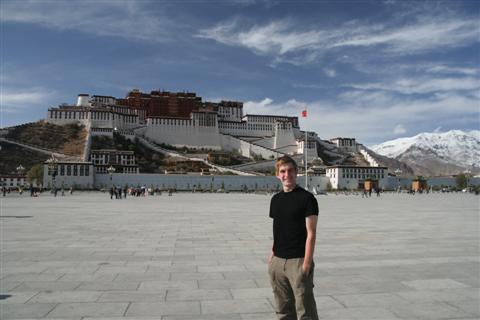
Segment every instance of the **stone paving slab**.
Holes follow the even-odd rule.
[[[159,196],[110,201],[108,194],[78,192],[71,196],[53,198],[49,193],[36,198],[11,195],[0,199],[1,256],[0,261],[0,319],[129,320],[234,319],[275,320],[272,294],[267,273],[266,258],[272,245],[271,222],[267,215],[270,196],[257,194],[176,194],[172,197]],[[320,319],[404,319],[413,320],[444,319],[479,319],[480,247],[479,198],[468,194],[438,194],[422,195],[386,194],[379,198],[333,195],[318,196],[320,210],[315,259],[315,291]],[[11,216],[29,216],[20,220]]]

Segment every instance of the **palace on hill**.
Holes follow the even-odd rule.
[[[310,167],[312,183],[320,189],[326,189],[328,182],[335,189],[346,188],[350,189],[363,188],[365,179],[374,178],[380,188],[386,187],[388,168],[382,167],[369,155],[367,150],[353,138],[335,138],[328,141],[320,140],[315,132],[305,132],[300,129],[298,117],[294,116],[245,114],[242,102],[234,101],[207,102],[193,92],[173,92],[156,90],[146,93],[133,89],[123,99],[110,96],[79,94],[75,105],[64,104],[49,108],[46,121],[58,125],[77,123],[85,125],[88,132],[88,140],[83,162],[76,163],[59,163],[54,174],[62,184],[70,185],[74,182],[78,185],[93,186],[108,185],[108,169],[113,165],[115,172],[127,175],[117,176],[117,183],[123,184],[140,183],[134,176],[140,175],[133,152],[112,150],[89,150],[91,136],[113,136],[115,132],[131,140],[137,138],[144,143],[206,150],[235,152],[249,158],[271,160],[283,155],[289,155],[302,162],[306,155]],[[367,167],[347,166],[334,166],[326,168],[318,156],[317,147],[321,144],[331,146],[340,153],[360,153],[374,170]],[[273,186],[276,177],[250,177],[254,179],[261,178],[254,185],[262,184]],[[47,161],[43,181],[55,183]],[[176,178],[175,186],[184,180],[185,188],[196,184],[193,180],[186,182],[189,178]],[[241,179],[228,178],[225,183],[240,186]],[[238,168],[236,173],[242,175],[253,175]],[[142,180],[151,179],[158,182],[159,178],[142,176]],[[320,162],[321,166],[312,165]],[[274,180],[265,183],[270,178]],[[110,173],[110,185],[112,177]]]
[[[235,150],[247,157],[255,155],[268,159],[284,154],[303,154],[305,133],[300,130],[298,117],[271,115],[244,114],[242,102],[233,101],[205,102],[194,93],[184,92],[152,91],[148,94],[133,89],[123,98],[119,99],[109,96],[79,94],[76,105],[62,105],[48,109],[47,122],[59,125],[74,123],[81,123],[93,131],[105,135],[116,131],[140,135],[158,144],[167,144],[177,147],[231,151]],[[308,132],[308,146],[307,153],[312,158],[317,157],[316,142],[317,135],[313,132]]]

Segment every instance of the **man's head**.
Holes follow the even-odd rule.
[[[296,162],[291,158],[287,156],[283,156],[278,158],[275,163],[276,175],[282,183],[284,190],[292,190],[296,185],[296,179],[298,171]]]

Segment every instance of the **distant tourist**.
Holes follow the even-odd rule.
[[[318,204],[313,194],[305,190],[296,184],[298,170],[295,161],[286,155],[277,159],[275,164],[276,174],[283,186],[283,190],[273,196],[271,200],[269,217],[273,219],[273,245],[268,267],[271,285],[274,290],[275,309],[278,319],[318,319],[316,304],[313,291],[314,265],[313,259],[316,236],[316,232],[318,213]]]

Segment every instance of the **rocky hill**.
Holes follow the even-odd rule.
[[[3,135],[3,138],[13,141],[28,145],[33,146],[74,157],[81,157],[83,153],[85,142],[87,132],[83,126],[73,125],[60,126],[47,123],[43,121],[25,124],[10,128],[6,128],[7,133]],[[3,141],[0,144],[0,174],[6,175],[9,174],[17,174],[16,168],[21,164],[28,172],[34,165],[42,163],[50,157],[49,152],[44,153],[36,151]]]
[[[34,165],[42,163],[47,160],[50,156],[39,152],[33,151],[29,149],[20,147],[16,145],[1,141],[0,144],[0,175],[6,175],[17,174],[16,168],[21,165],[27,170],[24,172],[28,172]]]
[[[62,126],[51,124],[44,121],[40,121],[9,128],[5,138],[11,140],[47,149],[67,155],[81,157],[83,154],[87,132],[84,126],[75,124],[71,124]]]

